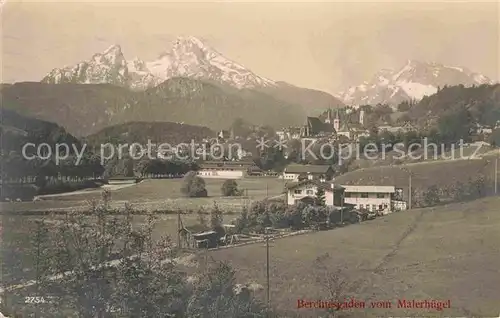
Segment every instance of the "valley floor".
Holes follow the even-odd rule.
[[[497,316],[500,312],[500,215],[500,197],[491,197],[471,202],[400,212],[371,221],[323,232],[318,232],[280,239],[271,242],[270,259],[270,280],[271,304],[290,317],[317,317],[321,313],[313,309],[297,308],[297,300],[328,300],[327,291],[324,287],[325,277],[314,264],[315,258],[328,252],[327,264],[332,271],[343,267],[348,281],[357,283],[354,292],[357,300],[366,302],[367,309],[352,311],[353,317],[412,316],[440,317],[445,316]],[[32,279],[34,275],[29,237],[33,230],[32,224],[40,217],[34,216],[9,214],[2,217],[3,252],[2,257],[4,283],[8,285]],[[227,260],[236,271],[238,283],[255,283],[266,287],[266,250],[262,242],[250,245],[211,251],[207,254],[215,260]],[[156,201],[165,206],[165,200],[183,200],[179,192],[180,180],[149,180],[136,186],[125,188],[112,192],[112,200],[129,200],[138,205]],[[241,188],[246,188],[253,198],[257,199],[280,194],[283,181],[278,179],[250,179],[239,182]],[[398,299],[415,300],[435,300],[450,301],[451,307],[440,312],[435,310],[397,308]],[[155,232],[157,236],[176,233],[176,215],[161,215]],[[207,182],[209,194],[219,195],[221,180],[211,180]],[[392,303],[392,308],[369,309],[370,304],[377,301],[388,301]],[[183,215],[183,222],[187,225],[197,223],[196,215]],[[24,204],[44,204],[43,202],[11,203],[10,207],[20,208]],[[144,224],[145,216],[136,215],[133,222],[138,225]],[[206,198],[203,204],[212,206],[214,198]],[[226,215],[223,222],[230,222],[234,216]],[[58,217],[53,215],[48,222],[58,222]],[[76,204],[65,199],[53,202]],[[264,292],[260,291],[259,296],[265,297]],[[230,200],[219,196],[218,200]],[[200,205],[198,199],[190,199]]]
[[[484,199],[464,204],[454,204],[436,208],[420,209],[397,213],[369,222],[329,231],[307,234],[274,241],[270,250],[270,284],[272,305],[292,315],[317,317],[319,312],[312,309],[297,309],[297,299],[314,300],[328,300],[328,295],[322,284],[325,280],[313,265],[316,258],[325,252],[330,255],[328,265],[332,271],[345,266],[348,277],[351,281],[359,280],[359,287],[355,293],[357,300],[365,301],[366,309],[352,311],[353,317],[422,316],[430,317],[463,316],[496,317],[500,312],[500,212],[500,197]],[[266,286],[266,250],[262,243],[236,248],[211,252],[215,260],[227,260],[236,269],[241,283],[251,282]],[[450,301],[452,307],[441,312],[434,310],[396,308],[398,299],[415,300],[435,300]],[[370,302],[392,301],[392,308],[370,309]]]
[[[126,202],[132,204],[136,209],[152,211],[181,209],[190,210],[196,210],[200,208],[212,208],[215,202],[225,211],[240,211],[242,207],[252,201],[280,195],[284,188],[284,180],[275,178],[260,178],[256,177],[237,180],[238,187],[244,191],[244,197],[221,197],[221,187],[224,181],[223,179],[206,179],[206,186],[209,196],[205,198],[187,198],[181,194],[180,190],[182,183],[182,179],[148,179],[134,185],[119,186],[110,189],[113,208],[123,208]],[[0,211],[9,213],[37,211],[60,211],[86,209],[89,200],[101,200],[102,189],[89,189],[89,190],[46,196],[40,202],[0,202]]]

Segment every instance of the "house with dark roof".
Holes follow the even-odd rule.
[[[326,136],[335,133],[335,131],[332,125],[328,123],[321,121],[319,117],[307,117],[305,123],[300,132],[301,137],[305,137]]]
[[[312,203],[315,201],[316,195],[319,189],[324,190],[325,204],[329,206],[341,207],[344,206],[344,189],[342,186],[332,183],[326,182],[322,182],[318,180],[303,180],[305,181],[293,182],[286,185],[287,193],[287,205],[293,205],[299,202]]]
[[[329,165],[307,165],[295,164],[291,164],[284,168],[283,175],[283,179],[293,181],[306,180],[313,180],[328,181],[332,179],[334,172],[333,168]]]

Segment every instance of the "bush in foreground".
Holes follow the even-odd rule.
[[[205,180],[197,175],[195,171],[189,171],[184,177],[183,182],[181,188],[181,193],[189,197],[207,197],[208,195],[205,184]]]
[[[221,190],[222,196],[240,196],[242,195],[242,191],[238,189],[238,186],[236,181],[234,180],[225,180],[221,187]]]

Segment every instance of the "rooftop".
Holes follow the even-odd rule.
[[[332,167],[329,165],[308,165],[294,164],[290,164],[283,170],[287,173],[308,173],[323,174],[327,173],[327,171]]]
[[[348,185],[344,185],[341,187],[344,187],[346,193],[395,193],[396,191],[394,186],[366,186]]]
[[[345,188],[344,187],[337,184],[332,183],[328,182],[321,182],[317,180],[306,180],[302,181],[289,183],[286,186],[287,189],[292,189],[296,188],[310,184],[316,185],[316,186],[325,190],[326,191],[338,190],[342,190]]]
[[[321,132],[332,132],[334,127],[330,124],[326,124],[323,122],[317,117],[307,117],[306,121],[306,125],[308,126],[310,130],[310,134],[313,135],[319,134]]]

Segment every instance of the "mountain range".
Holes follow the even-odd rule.
[[[159,55],[155,60],[145,61],[136,57],[130,60],[126,59],[119,45],[113,45],[101,53],[94,54],[89,60],[80,62],[75,65],[54,69],[41,80],[45,83],[58,84],[64,83],[87,84],[111,84],[128,88],[135,91],[143,91],[157,86],[169,79],[182,77],[199,80],[225,87],[227,86],[238,89],[249,89],[263,92],[285,102],[301,105],[308,114],[331,107],[343,106],[342,102],[328,93],[310,89],[301,88],[284,82],[276,81],[260,76],[223,55],[198,38],[191,36],[179,37],[171,44],[171,49]]]
[[[179,37],[172,44],[170,50],[159,55],[156,60],[144,61],[138,58],[127,60],[119,45],[112,45],[108,49],[72,66],[54,69],[39,82],[29,82],[0,85],[1,106],[23,114],[58,123],[77,136],[86,136],[97,132],[106,127],[131,122],[176,122],[188,125],[204,126],[214,130],[227,129],[235,119],[242,118],[252,124],[277,128],[302,125],[306,116],[317,115],[328,109],[348,105],[385,104],[396,105],[405,100],[412,99],[420,100],[424,96],[436,93],[440,87],[462,84],[468,86],[493,82],[484,76],[465,69],[434,63],[428,63],[411,60],[399,70],[381,70],[369,81],[351,88],[335,97],[325,92],[300,87],[284,82],[272,80],[259,75],[226,57],[196,37]]]
[[[106,127],[135,121],[152,122],[176,122],[190,125],[205,126],[213,130],[228,129],[234,120],[244,117],[248,122],[258,125],[265,125],[277,128],[285,126],[303,124],[305,114],[300,105],[288,103],[256,90],[244,89],[240,90],[229,86],[224,87],[203,81],[187,78],[172,78],[157,86],[143,91],[133,91],[127,88],[109,84],[51,84],[36,82],[24,82],[7,85],[3,85],[0,89],[2,108],[17,110],[21,114],[60,124],[73,134],[80,137],[95,133]]]
[[[335,95],[347,105],[366,105],[387,104],[392,106],[396,106],[403,101],[412,100],[420,100],[425,96],[429,96],[437,92],[440,87],[459,85],[471,86],[485,84],[493,84],[494,82],[485,76],[461,67],[448,66],[437,63],[431,63],[412,60],[408,60],[406,64],[398,70],[384,69],[379,71],[368,81],[356,86],[351,87],[345,91]]]

